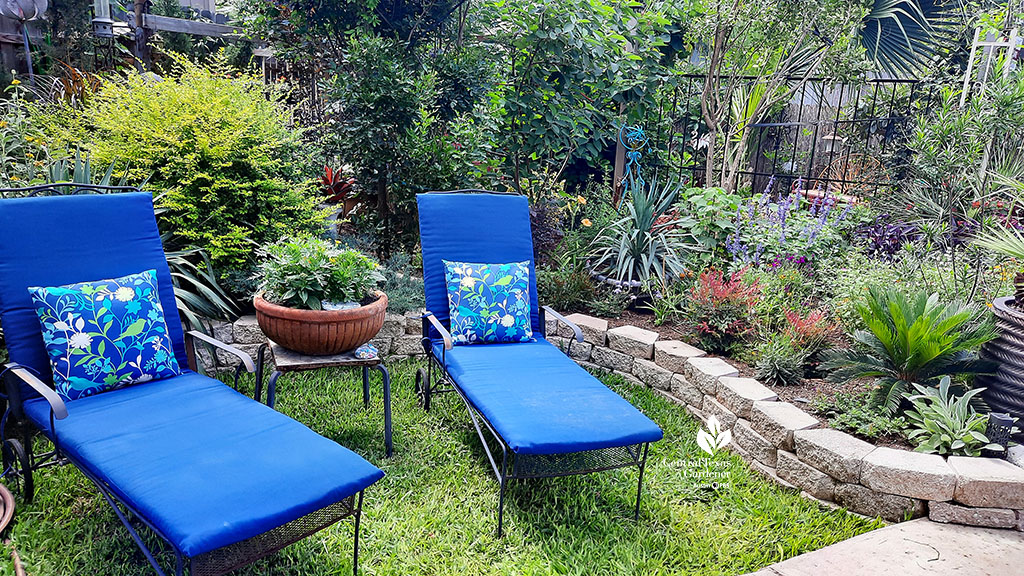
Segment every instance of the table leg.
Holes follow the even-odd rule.
[[[390,458],[393,454],[392,427],[391,404],[390,376],[384,364],[379,364],[374,367],[382,374],[384,408],[386,456]]]
[[[369,389],[369,366],[362,366],[362,377],[363,393],[364,409],[368,409],[369,407],[370,394]]]
[[[274,408],[276,397],[276,385],[278,380],[282,373],[279,371],[275,370],[270,377],[267,388],[267,406]]]
[[[267,344],[263,343],[258,347],[255,371],[255,379],[254,398],[257,402],[261,401],[263,382],[264,367],[266,352],[269,348]]]

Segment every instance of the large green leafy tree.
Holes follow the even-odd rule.
[[[329,67],[344,60],[350,42],[356,33],[369,32],[395,41],[409,49],[414,48],[427,39],[436,36],[440,27],[450,20],[465,0],[340,0],[328,2],[317,0],[244,0],[240,11],[253,37],[261,38],[271,42],[279,55],[291,61],[307,62]]]
[[[523,192],[523,181],[548,166],[553,180],[557,180],[567,163],[577,158],[593,162],[612,142],[625,107],[642,108],[649,104],[662,77],[669,75],[674,33],[678,32],[687,12],[686,4],[667,2],[616,2],[601,0],[530,0],[518,2],[499,0],[486,5],[494,20],[503,24],[493,36],[498,45],[507,46],[499,66],[503,80],[493,91],[493,98],[501,104],[501,131],[497,141],[508,162],[514,188]]]

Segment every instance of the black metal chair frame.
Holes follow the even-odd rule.
[[[157,575],[167,575],[132,524],[134,518],[162,540],[175,556],[174,576],[183,576],[187,567],[190,576],[220,576],[271,554],[349,516],[354,517],[353,573],[358,574],[358,541],[363,499],[363,491],[264,533],[190,558],[171,543],[170,539],[137,511],[119,498],[110,486],[90,472],[82,462],[61,451],[54,421],[68,417],[65,404],[51,387],[44,383],[27,367],[9,362],[2,373],[6,404],[0,421],[0,433],[3,437],[2,450],[3,473],[21,483],[21,491],[25,502],[31,502],[34,495],[33,471],[71,463],[93,483],[124,526]],[[24,412],[20,384],[26,384],[50,403],[50,434],[40,431],[53,445],[53,450],[37,455],[33,454],[32,444],[37,429]],[[68,183],[60,183],[16,189],[0,189],[0,199],[13,194],[20,197],[98,193],[139,192],[136,187],[87,185]],[[198,341],[238,357],[240,361],[234,372],[234,387],[237,391],[240,372],[256,373],[256,366],[248,354],[197,330],[188,330],[185,334],[189,366],[194,371],[197,367],[193,345]],[[7,438],[8,416],[12,416],[17,438]]]
[[[426,411],[430,410],[432,395],[455,392],[465,405],[489,463],[499,483],[499,497],[497,513],[497,536],[503,535],[503,511],[508,481],[587,474],[634,466],[638,467],[638,479],[634,521],[639,519],[643,480],[650,443],[550,455],[529,455],[515,453],[483,414],[469,399],[446,369],[445,352],[452,348],[452,340],[447,328],[429,311],[422,318],[422,345],[427,357],[427,368],[417,370],[415,385],[419,402]],[[570,354],[572,341],[583,342],[583,336],[580,328],[547,306],[540,309],[540,323],[543,334],[547,313],[574,331],[574,338],[569,341],[565,354]],[[440,359],[435,355],[430,335],[432,328],[444,341]],[[500,449],[500,458],[495,456]]]

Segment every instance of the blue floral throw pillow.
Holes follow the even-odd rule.
[[[50,359],[56,391],[69,401],[129,385],[180,374],[180,369],[173,352],[158,292],[156,270],[147,271],[114,279],[78,283],[59,287],[30,287],[29,291],[37,311],[47,352]]]
[[[454,344],[527,342],[533,339],[531,324],[529,263],[488,264],[453,262],[444,260],[445,267],[450,319],[450,330]]]

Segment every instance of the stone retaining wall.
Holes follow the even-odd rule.
[[[632,326],[609,328],[607,321],[575,313],[567,317],[581,328],[585,342],[572,344],[569,355],[585,368],[617,374],[635,385],[651,387],[704,421],[712,414],[734,435],[730,448],[769,479],[831,507],[840,506],[857,513],[894,522],[927,514],[933,521],[1024,530],[1024,448],[1012,449],[1010,460],[940,456],[874,446],[841,431],[819,427],[819,422],[792,403],[780,402],[775,393],[754,379],[740,377],[737,369],[724,360],[712,357],[681,341],[661,340],[658,333]],[[422,353],[420,311],[403,315],[387,314],[381,333],[372,341],[392,362]],[[266,341],[253,316],[245,316],[233,323],[214,324],[213,336],[255,356],[259,346]],[[573,333],[549,317],[547,328],[549,340],[565,349]],[[196,351],[204,367],[218,369],[237,364],[220,351],[215,364],[209,351],[201,347]]]
[[[1024,451],[1020,446],[1011,451],[1010,461],[990,458],[949,457],[874,446],[844,432],[820,427],[818,420],[791,403],[779,401],[775,393],[754,379],[740,377],[737,369],[724,360],[711,357],[684,342],[660,340],[658,333],[629,325],[609,329],[607,321],[575,313],[566,317],[583,329],[585,343],[573,343],[569,355],[586,368],[615,373],[636,384],[649,386],[673,401],[683,405],[703,422],[712,414],[734,434],[731,448],[767,478],[831,507],[840,506],[857,513],[894,522],[926,515],[933,521],[1024,530]],[[564,325],[548,320],[549,340],[565,348],[572,334]]]

